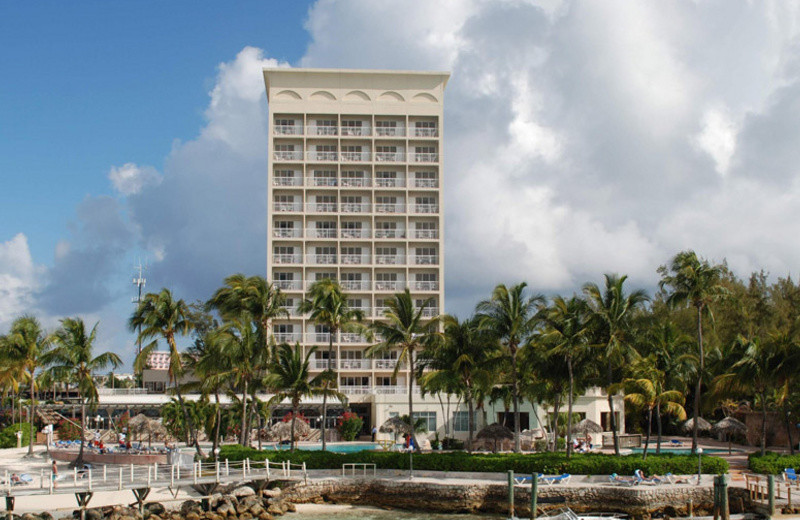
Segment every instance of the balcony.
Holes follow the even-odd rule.
[[[421,316],[427,318],[431,318],[435,317],[439,315],[439,311],[438,307],[425,307],[422,311]]]
[[[297,317],[301,317],[305,314],[299,311],[297,307],[293,307],[289,308],[284,307],[284,308],[287,312],[290,317],[299,318]]]
[[[375,263],[379,265],[400,265],[404,263],[404,256],[400,255],[386,255],[377,254],[375,257]]]
[[[372,386],[361,386],[343,385],[339,386],[339,391],[347,395],[368,395],[372,393]]]
[[[329,344],[331,339],[331,333],[324,333],[316,332],[314,333],[310,333],[306,335],[306,341],[310,343],[316,343]],[[334,342],[337,340],[334,336]]]
[[[405,159],[405,154],[397,152],[375,152],[375,162],[403,162]]]
[[[277,343],[296,343],[302,341],[302,334],[298,333],[274,333],[274,337]]]
[[[370,152],[341,152],[341,162],[370,162]]]
[[[414,153],[410,155],[411,161],[419,163],[430,163],[437,162],[439,154],[437,153]]]
[[[371,179],[367,178],[342,178],[340,183],[341,187],[371,187]]]
[[[335,238],[337,237],[337,230],[329,228],[307,228],[306,233],[307,238],[320,238],[324,239]]]
[[[406,132],[404,127],[400,126],[386,126],[382,127],[378,126],[379,127],[375,127],[375,135],[378,137],[404,137]]]
[[[341,288],[346,291],[369,291],[371,287],[371,282],[362,280],[344,280],[340,282]]]
[[[342,137],[354,137],[371,136],[371,128],[362,126],[343,126],[340,128]]]
[[[298,291],[302,290],[302,280],[278,280],[273,282],[273,286],[283,291]]]
[[[327,370],[329,367],[327,359],[315,359],[312,367],[316,370]],[[333,359],[330,368],[335,369],[337,368],[337,364],[335,359]]]
[[[351,238],[349,239],[358,238],[370,238],[370,229],[341,229],[341,238]]]
[[[358,254],[341,254],[341,265],[364,265],[370,263],[370,255]]]
[[[301,161],[303,158],[303,151],[275,151],[273,156],[275,161]]]
[[[333,177],[310,177],[308,184],[315,187],[336,187],[338,183],[337,178]]]
[[[310,290],[312,286],[320,280],[310,280],[306,281],[306,290]],[[334,281],[336,281],[335,279],[334,277]]]
[[[419,188],[438,188],[438,180],[436,179],[416,178],[418,179],[414,179],[414,187]]]
[[[407,395],[408,391],[408,386],[374,386],[374,393],[378,394],[389,395]],[[417,394],[420,393],[420,387],[416,385],[412,387],[412,392]]]
[[[378,318],[382,318],[385,316],[385,312],[390,309],[387,307],[375,307],[374,310],[374,317]],[[379,282],[376,282],[376,287],[378,283]],[[376,367],[377,369],[377,364]]]
[[[405,282],[401,281],[375,281],[375,291],[399,291],[404,289]],[[386,309],[383,307],[379,309]]]
[[[307,204],[307,209],[309,212],[320,213],[335,213],[337,210],[337,203],[333,202],[327,202],[323,203],[311,203]]]
[[[273,177],[272,182],[273,186],[302,186],[303,182],[301,177],[291,176],[293,177]]]
[[[338,127],[334,126],[308,126],[307,129],[308,135],[317,136],[334,136],[338,135]]]
[[[367,343],[367,341],[361,334],[353,333],[340,333],[340,343]]]
[[[298,238],[302,237],[302,230],[298,228],[281,228],[277,229],[273,229],[273,237],[278,238]]]
[[[308,154],[308,161],[336,161],[338,157],[338,153],[334,151],[309,151]]]
[[[399,238],[405,238],[405,231],[401,229],[375,229],[375,238],[388,238],[392,239]]]
[[[438,137],[438,128],[414,127],[412,133],[413,137]]]
[[[413,281],[412,284],[412,289],[419,291],[439,291],[439,281]]]
[[[273,208],[275,212],[302,212],[302,202],[273,202]]]
[[[370,203],[343,203],[340,205],[342,213],[369,213],[371,207]]]
[[[420,214],[433,214],[438,213],[439,209],[438,204],[411,204],[410,207],[411,213]]]
[[[335,265],[337,262],[337,255],[333,254],[320,254],[316,255],[312,254],[307,256],[307,262],[312,264],[329,265]]]
[[[374,359],[374,365],[375,369],[386,370],[394,370],[397,365],[397,359]]]
[[[404,204],[390,203],[375,203],[375,213],[390,214],[403,213],[405,209]]]
[[[413,237],[417,239],[438,239],[439,234],[437,229],[415,229],[412,234]]]
[[[298,254],[273,254],[273,264],[302,264],[302,255]]]
[[[376,178],[375,183],[376,187],[385,188],[400,188],[405,187],[405,183],[403,179],[397,178]]]
[[[439,260],[437,255],[410,255],[409,258],[411,264],[416,265],[438,265]]]
[[[303,126],[299,125],[273,125],[274,135],[282,136],[293,135],[303,135]]]

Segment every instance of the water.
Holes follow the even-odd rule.
[[[666,454],[687,455],[691,454],[691,449],[680,449],[661,446],[661,454]],[[703,454],[709,455],[724,454],[728,454],[728,449],[708,448],[703,448]],[[631,448],[632,453],[643,453],[643,448]],[[648,449],[648,454],[655,454],[655,446],[650,446]],[[731,450],[735,452],[740,450]]]
[[[382,450],[383,449],[381,445],[377,443],[363,442],[353,442],[351,443],[331,443],[327,444],[328,451],[339,453],[351,453],[363,451],[378,450]],[[301,450],[316,451],[321,450],[321,444],[311,444],[305,445],[301,444],[296,447]],[[289,444],[276,447],[272,445],[264,446],[262,450],[269,451],[285,451],[290,449]]]

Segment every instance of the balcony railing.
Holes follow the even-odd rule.
[[[379,265],[399,265],[404,263],[404,256],[400,255],[391,255],[375,254],[375,263]]]
[[[302,255],[298,254],[273,254],[273,264],[302,264]]]
[[[368,341],[361,334],[353,333],[341,333],[339,340],[342,343],[365,343]]]
[[[337,238],[337,229],[333,228],[308,228],[306,231],[306,236],[309,238]]]
[[[338,127],[334,126],[308,126],[307,131],[309,135],[326,136],[334,136],[338,134]]]
[[[340,385],[339,391],[347,395],[368,395],[373,393],[371,386],[364,386]]]
[[[306,283],[306,290],[310,290],[313,285],[320,280],[307,280]],[[334,280],[335,282],[335,279]]]
[[[414,180],[414,187],[419,188],[434,188],[438,187],[438,179],[431,179],[419,178]]]
[[[341,369],[348,370],[346,369],[355,370],[369,370],[371,367],[371,360],[367,359],[342,359],[340,365]]]
[[[420,291],[439,291],[439,281],[413,281],[412,284],[412,289]]]
[[[327,370],[329,367],[327,359],[315,359],[313,365],[315,370]],[[331,368],[335,369],[337,368],[337,364],[334,358],[331,363]]]
[[[376,178],[375,183],[376,187],[387,188],[405,187],[404,179],[395,177],[389,178]]]
[[[307,261],[312,264],[335,265],[337,262],[337,255],[333,254],[322,254],[316,255],[312,254],[307,256]]]
[[[413,232],[413,237],[417,239],[437,239],[439,235],[438,230],[434,229],[415,229]]]
[[[342,126],[340,128],[342,136],[350,137],[371,136],[371,128],[367,126]]]
[[[303,151],[274,151],[274,159],[278,161],[298,161],[303,159]]]
[[[337,203],[333,202],[328,202],[324,203],[311,203],[307,204],[307,208],[309,212],[324,213],[332,213],[337,211]]]
[[[370,162],[370,152],[341,152],[341,161],[346,162]]]
[[[371,287],[371,282],[362,280],[342,280],[340,283],[342,289],[349,291],[369,291]]]
[[[439,315],[439,311],[438,307],[427,307],[422,310],[421,317],[431,318]]]
[[[321,343],[328,344],[331,339],[331,333],[326,333],[317,332],[313,333],[306,334],[306,341],[312,343]],[[333,340],[336,342],[336,338],[334,336]]]
[[[309,151],[308,154],[308,161],[337,161],[338,153],[334,151]]]
[[[401,137],[405,136],[405,127],[401,126],[386,126],[382,127],[375,127],[375,135],[378,137]]]
[[[303,135],[303,125],[273,125],[274,133],[276,135]]]
[[[392,395],[406,395],[408,392],[408,386],[375,386],[373,391],[377,394]],[[420,387],[416,385],[412,387],[412,393],[420,393]]]
[[[405,208],[403,204],[391,203],[375,203],[375,213],[403,213]]]
[[[368,213],[371,207],[370,203],[343,203],[340,205],[342,213]]]
[[[374,359],[374,365],[375,369],[390,370],[394,370],[397,364],[397,359]]]
[[[298,238],[302,237],[302,230],[298,228],[280,228],[276,229],[273,229],[273,237],[278,238]]]
[[[341,229],[340,233],[342,238],[370,238],[370,229]]]
[[[375,229],[375,238],[405,238],[405,230],[399,229]]]
[[[438,204],[411,204],[409,209],[410,209],[412,213],[423,214],[430,214],[437,213],[439,210]]]
[[[406,283],[402,281],[375,281],[375,291],[398,291],[403,289]],[[385,307],[382,307],[381,310],[385,309]]]
[[[410,159],[414,162],[418,162],[427,163],[434,162],[438,161],[438,153],[414,153],[410,155]]]
[[[274,211],[279,212],[301,212],[303,206],[301,202],[274,202],[273,207]]]
[[[333,177],[310,177],[308,183],[313,186],[318,187],[333,187],[337,186],[338,182],[337,178]]]
[[[342,254],[340,258],[341,258],[341,264],[346,265],[362,265],[370,263],[370,255],[366,254]]]
[[[438,265],[439,260],[437,255],[410,255],[409,258],[411,264],[418,265]]]
[[[303,182],[301,177],[294,176],[290,177],[273,177],[273,186],[302,186]]]
[[[298,290],[298,291],[302,289],[302,280],[278,280],[273,282],[273,285],[277,288],[284,291],[293,290]]]
[[[347,178],[343,177],[340,182],[341,187],[371,187],[371,179],[367,178]]]
[[[438,128],[414,127],[413,130],[412,135],[416,137],[438,137]]]
[[[403,162],[405,158],[405,154],[400,152],[377,152],[374,154],[376,162]]]
[[[373,316],[377,318],[382,318],[385,316],[385,312],[390,308],[386,307],[375,307]],[[377,284],[379,282],[376,282],[376,286]]]
[[[274,333],[275,340],[279,343],[294,343],[302,341],[302,333]]]

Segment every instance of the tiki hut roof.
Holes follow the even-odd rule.
[[[593,421],[588,419],[583,419],[574,425],[572,429],[573,432],[588,434],[589,433],[602,433],[603,429],[600,425]]]
[[[698,431],[709,431],[712,429],[712,425],[706,420],[699,416],[698,421]],[[684,432],[688,432],[693,431],[694,427],[694,418],[693,418],[686,421],[681,427]]]
[[[397,415],[386,420],[379,428],[379,432],[384,433],[408,433],[409,428],[408,424],[399,417]]]
[[[282,421],[275,423],[269,430],[269,434],[282,440],[285,438],[290,440],[291,436],[292,420],[287,421]],[[295,440],[303,438],[310,434],[310,427],[307,422],[298,418],[295,422]]]
[[[746,425],[740,421],[732,417],[726,417],[713,426],[713,431],[717,433],[731,434],[742,433],[746,433],[747,429]]]
[[[477,438],[482,439],[514,439],[514,434],[510,429],[498,423],[493,423],[493,424],[486,426],[477,433]]]

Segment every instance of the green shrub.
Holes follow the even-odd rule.
[[[65,419],[61,419],[56,426],[55,429],[58,435],[59,440],[71,441],[80,439],[81,432],[79,427],[75,424]]]
[[[443,449],[448,450],[463,450],[465,447],[465,442],[458,439],[452,438],[443,438],[442,445]]]
[[[623,475],[632,475],[637,468],[648,474],[664,474],[670,472],[677,474],[691,474],[697,472],[697,457],[690,455],[649,455],[645,461],[641,455],[618,456],[602,454],[576,454],[569,460],[564,453],[509,454],[469,454],[465,452],[450,452],[446,453],[426,453],[413,456],[414,468],[422,470],[485,472],[504,472],[511,470],[521,474],[541,473],[550,474],[569,473],[573,474],[594,475],[617,473]],[[408,469],[409,459],[407,454],[396,452],[366,451],[346,454],[308,450],[286,451],[263,451],[236,445],[222,446],[220,459],[261,461],[268,459],[275,462],[289,460],[295,463],[305,462],[308,469],[340,469],[343,463],[361,462],[374,463],[381,469]],[[719,457],[703,456],[703,469],[705,473],[727,473],[729,464]]]
[[[793,468],[800,471],[800,455],[783,455],[772,452],[767,452],[763,457],[758,453],[753,453],[748,456],[748,466],[751,471],[758,474],[779,474],[783,472],[785,468]]]
[[[354,441],[363,427],[363,421],[357,414],[350,412],[345,412],[342,417],[338,419],[337,428],[343,440],[348,441]]]
[[[16,432],[21,430],[23,434],[22,439],[22,446],[28,446],[30,442],[30,423],[27,422],[23,423],[18,423],[8,426],[0,431],[0,448],[17,448],[17,441]]]

